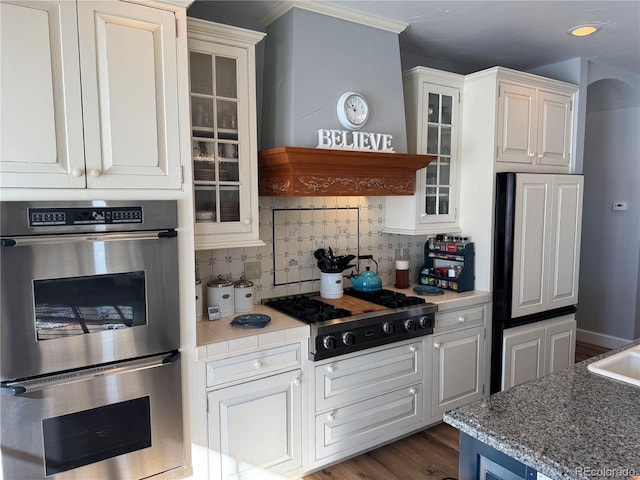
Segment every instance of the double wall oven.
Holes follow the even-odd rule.
[[[1,428],[0,450],[4,479],[107,479],[176,478],[184,474],[179,321],[177,226],[176,201],[93,201],[85,202],[0,202],[2,246],[0,250],[1,290],[0,346]]]

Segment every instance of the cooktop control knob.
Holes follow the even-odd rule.
[[[326,349],[331,350],[335,348],[336,346],[336,340],[334,336],[328,335],[323,338],[323,344]]]
[[[416,323],[415,321],[411,319],[407,319],[404,323],[404,327],[406,331],[415,331],[417,327]]]
[[[419,320],[419,324],[420,328],[426,328],[430,326],[430,320],[428,316],[422,316]]]
[[[382,327],[384,333],[389,335],[394,333],[395,329],[395,328],[392,322],[385,322]]]
[[[353,345],[355,342],[355,335],[351,332],[344,332],[342,336],[343,343],[346,345]]]

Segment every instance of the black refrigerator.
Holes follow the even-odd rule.
[[[503,366],[503,334],[507,329],[558,317],[576,312],[577,288],[577,277],[581,221],[570,218],[572,209],[576,210],[576,216],[581,216],[582,188],[582,177],[577,175],[532,174],[508,173],[497,173],[496,186],[493,262],[493,292],[491,374],[490,393],[501,391]],[[533,290],[538,287],[535,283],[538,276],[546,282],[553,280],[569,285],[566,292],[551,292],[552,300],[538,302],[529,314],[526,307],[513,316],[513,302],[521,302],[522,292],[514,292],[514,270],[515,275],[533,283]],[[541,230],[539,241],[534,234],[525,241],[531,243],[541,242],[540,247],[531,257],[536,257],[539,250],[541,258],[526,258],[522,238],[527,228]],[[530,198],[520,192],[518,201],[518,189],[524,190],[523,183],[532,185]],[[556,267],[557,273],[542,272],[538,269],[550,267],[552,262]],[[540,295],[545,296],[548,288],[540,286]],[[568,251],[574,258],[558,258]],[[542,259],[542,255],[556,255],[552,260]],[[571,253],[572,243],[577,244],[577,252]],[[548,240],[552,228],[556,239]],[[571,185],[571,191],[563,186]],[[539,199],[540,209],[535,206]],[[564,251],[560,242],[566,244]],[[527,226],[527,222],[533,223],[532,227]]]

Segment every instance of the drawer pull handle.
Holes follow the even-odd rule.
[[[334,373],[335,371],[335,367],[332,365],[328,365],[327,368],[328,373]]]
[[[263,367],[263,365],[262,361],[258,360],[257,359],[254,363],[254,367],[257,369],[259,369]]]
[[[335,420],[335,417],[334,413],[329,413],[327,416],[327,421],[332,422]]]
[[[460,316],[459,318],[458,316],[458,320],[460,323],[464,323],[466,319],[466,317],[464,316]]]
[[[434,346],[435,349],[439,349],[441,346],[441,344],[439,343],[435,343]]]
[[[417,392],[416,388],[415,387],[411,387],[409,390],[409,392],[411,395],[415,395]]]
[[[417,347],[415,345],[411,345],[413,346],[410,346],[409,350],[411,351],[409,352],[415,353],[417,351]]]
[[[301,385],[301,379],[298,377],[296,377],[295,379],[294,377],[293,384],[297,386]]]

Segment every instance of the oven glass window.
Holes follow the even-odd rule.
[[[46,340],[143,325],[147,323],[145,276],[144,270],[125,273],[54,279],[34,280],[35,318],[37,340]]]
[[[43,432],[46,475],[48,476],[146,448],[151,447],[150,399],[146,397],[117,403],[43,420]]]

